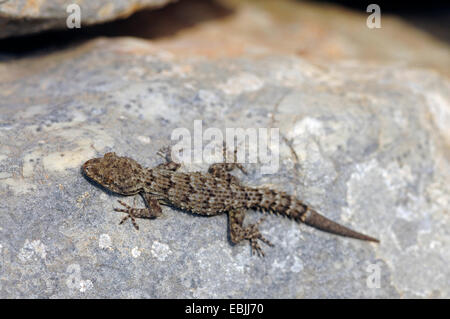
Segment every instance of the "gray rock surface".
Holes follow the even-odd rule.
[[[0,0],[0,39],[12,36],[16,36],[35,33],[52,29],[62,29],[67,28],[66,21],[69,15],[75,11],[71,10],[67,11],[68,5],[78,4],[81,15],[81,26],[85,26],[127,17],[138,10],[145,8],[158,8],[174,0],[137,0],[91,1],[57,0],[29,1],[31,0]]]
[[[294,56],[245,54],[238,58],[180,58],[147,42],[130,38],[100,39],[78,47],[47,55],[0,63],[0,297],[47,297],[51,298],[126,297],[164,298],[171,297],[268,297],[272,298],[357,297],[450,297],[450,216],[449,153],[450,85],[447,79],[432,71],[408,68],[402,65],[363,65],[359,63],[313,64]],[[118,226],[122,214],[112,211],[118,197],[92,185],[80,173],[80,165],[88,159],[111,151],[130,156],[149,167],[162,162],[155,154],[159,148],[170,143],[171,131],[180,127],[193,131],[193,122],[200,118],[207,127],[280,127],[280,169],[272,175],[262,175],[256,164],[248,164],[248,177],[235,172],[247,184],[269,186],[295,194],[334,220],[379,238],[380,245],[330,235],[277,216],[269,216],[260,229],[276,246],[265,248],[266,258],[251,257],[248,243],[232,246],[227,238],[227,215],[205,218],[163,207],[164,216],[155,220],[139,220],[140,232],[129,223]],[[207,170],[207,164],[183,165],[184,170]],[[259,213],[249,212],[248,223],[260,217]]]

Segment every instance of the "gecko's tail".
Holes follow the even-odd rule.
[[[263,188],[256,189],[254,188],[248,188],[246,196],[250,199],[248,208],[254,208],[259,209],[277,214],[283,215],[323,231],[343,236],[362,240],[375,242],[379,243],[378,239],[362,234],[335,222],[323,216],[293,196],[286,193]]]
[[[370,241],[374,242],[379,243],[378,239],[368,236],[341,225],[327,218],[313,210],[308,207],[306,211],[301,218],[301,221],[306,224],[315,228],[331,233],[347,237],[349,237],[361,240]]]

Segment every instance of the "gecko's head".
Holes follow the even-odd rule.
[[[84,163],[82,167],[82,171],[89,179],[114,192],[126,195],[136,194],[142,190],[142,181],[141,177],[143,173],[143,167],[131,158],[117,156],[115,153],[106,153],[103,157],[91,159]]]

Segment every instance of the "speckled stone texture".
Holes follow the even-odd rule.
[[[81,26],[85,26],[127,17],[138,10],[145,8],[160,8],[173,0],[125,0],[93,1],[71,0],[0,0],[0,39],[8,37],[35,33],[47,30],[67,28],[66,21],[69,15],[74,12],[72,9],[67,12],[68,5],[76,4],[80,7],[81,19]]]
[[[397,65],[366,65],[357,62],[314,64],[295,56],[247,53],[241,56],[215,59],[180,57],[148,42],[131,38],[101,39],[54,53],[0,63],[0,278],[0,297],[47,297],[51,298],[128,297],[162,298],[203,297],[301,298],[332,297],[450,297],[450,216],[449,156],[450,86],[448,79],[434,72]],[[203,119],[203,128],[214,127],[280,127],[280,169],[272,175],[262,175],[256,164],[247,164],[248,176],[235,172],[247,184],[269,186],[294,194],[314,206],[327,217],[380,239],[379,245],[330,235],[278,216],[269,216],[260,230],[276,247],[265,247],[266,258],[251,257],[248,242],[233,246],[228,239],[226,215],[206,218],[163,207],[163,217],[153,220],[139,220],[139,232],[129,223],[119,226],[122,214],[112,211],[118,197],[90,184],[80,173],[80,165],[88,159],[111,151],[132,157],[147,167],[161,163],[156,150],[170,143],[170,134],[175,128],[184,127],[192,132],[194,120]],[[207,164],[183,165],[183,171],[206,170]],[[247,222],[256,221],[262,214],[250,211]]]

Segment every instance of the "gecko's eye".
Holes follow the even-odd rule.
[[[82,168],[83,172],[89,176],[93,176],[91,175],[95,174],[95,168],[90,161],[92,160],[85,162]]]

